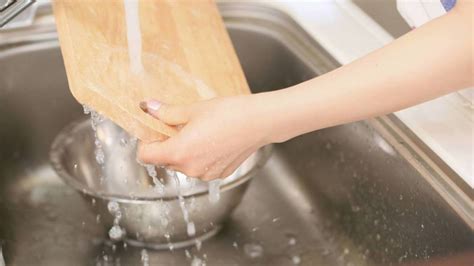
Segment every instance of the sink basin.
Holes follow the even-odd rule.
[[[84,116],[82,109],[69,92],[57,40],[52,39],[0,49],[0,242],[7,265],[140,265],[147,260],[152,265],[189,265],[194,255],[210,265],[288,265],[294,263],[305,265],[388,265],[395,264],[418,265],[471,265],[474,260],[474,246],[472,192],[451,178],[454,174],[431,154],[391,115],[313,132],[275,146],[273,154],[259,176],[253,179],[241,203],[218,235],[204,243],[201,248],[179,249],[171,251],[147,251],[146,257],[142,249],[122,245],[112,246],[102,239],[101,221],[90,211],[89,202],[60,180],[49,164],[48,153],[52,140],[65,125]],[[253,4],[227,4],[219,6],[253,92],[280,89],[306,80],[336,68],[338,64],[291,19],[280,11]]]

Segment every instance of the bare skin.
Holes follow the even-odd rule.
[[[447,14],[412,31],[384,47],[364,57],[324,75],[283,90],[243,96],[219,98],[184,106],[168,105],[152,100],[141,103],[150,115],[170,125],[181,127],[178,134],[164,141],[140,145],[138,155],[143,162],[159,165],[165,165],[188,175],[206,180],[228,176],[249,156],[259,148],[267,144],[282,142],[302,134],[324,128],[386,114],[474,85],[473,59],[473,15],[474,1],[458,1],[455,8]]]

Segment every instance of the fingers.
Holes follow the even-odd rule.
[[[230,164],[228,166],[220,175],[220,178],[224,178],[230,175],[250,156],[256,151],[253,148],[246,151],[239,156]]]
[[[150,144],[140,143],[138,147],[138,157],[141,162],[161,166],[165,166],[183,173],[189,176],[198,178],[205,181],[209,181],[218,178],[224,178],[232,174],[255,150],[252,148],[245,151],[235,158],[230,160],[228,165],[226,162],[217,162],[211,167],[197,167],[194,165],[179,158],[179,154],[176,152],[176,146],[173,145],[173,139],[169,139],[163,142],[155,142]]]
[[[232,160],[231,159],[230,164],[224,165],[223,167],[219,165],[215,165],[212,167],[205,173],[201,176],[199,178],[205,181],[209,181],[218,178],[223,178],[227,177],[233,173],[255,150],[254,148],[249,148],[236,157]]]
[[[163,142],[155,142],[148,144],[141,142],[139,143],[137,151],[137,156],[140,161],[144,163],[156,165],[161,166],[166,166],[171,165],[175,163],[174,153],[174,149],[172,147],[172,143],[171,138]]]
[[[187,123],[189,119],[190,111],[190,106],[182,105],[172,105],[164,104],[158,101],[154,100],[148,100],[140,102],[140,107],[143,111],[156,118],[169,125],[178,125]]]

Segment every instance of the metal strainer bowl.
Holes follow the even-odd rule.
[[[125,131],[113,123],[106,120],[96,125],[96,132],[92,129],[90,120],[81,120],[70,125],[61,131],[52,144],[50,156],[54,169],[65,182],[80,192],[88,202],[100,221],[104,226],[104,234],[108,233],[113,240],[123,240],[133,244],[159,249],[172,247],[177,248],[195,244],[216,234],[234,209],[240,202],[251,178],[257,174],[259,168],[264,165],[270,154],[270,147],[262,148],[251,156],[231,175],[220,182],[220,199],[214,203],[209,199],[209,183],[158,167],[141,165],[136,159],[136,144]],[[105,163],[99,164],[95,158],[103,152]],[[97,139],[102,151],[97,152]]]

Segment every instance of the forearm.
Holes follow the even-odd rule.
[[[472,17],[472,3],[463,3],[464,8],[455,10],[409,33],[388,45],[354,62],[322,76],[287,89],[255,96],[255,102],[260,106],[258,110],[266,115],[268,121],[267,125],[273,132],[270,138],[272,142],[282,141],[307,132],[327,127],[368,118],[396,111],[437,97],[473,84]],[[264,101],[272,103],[263,105]]]

